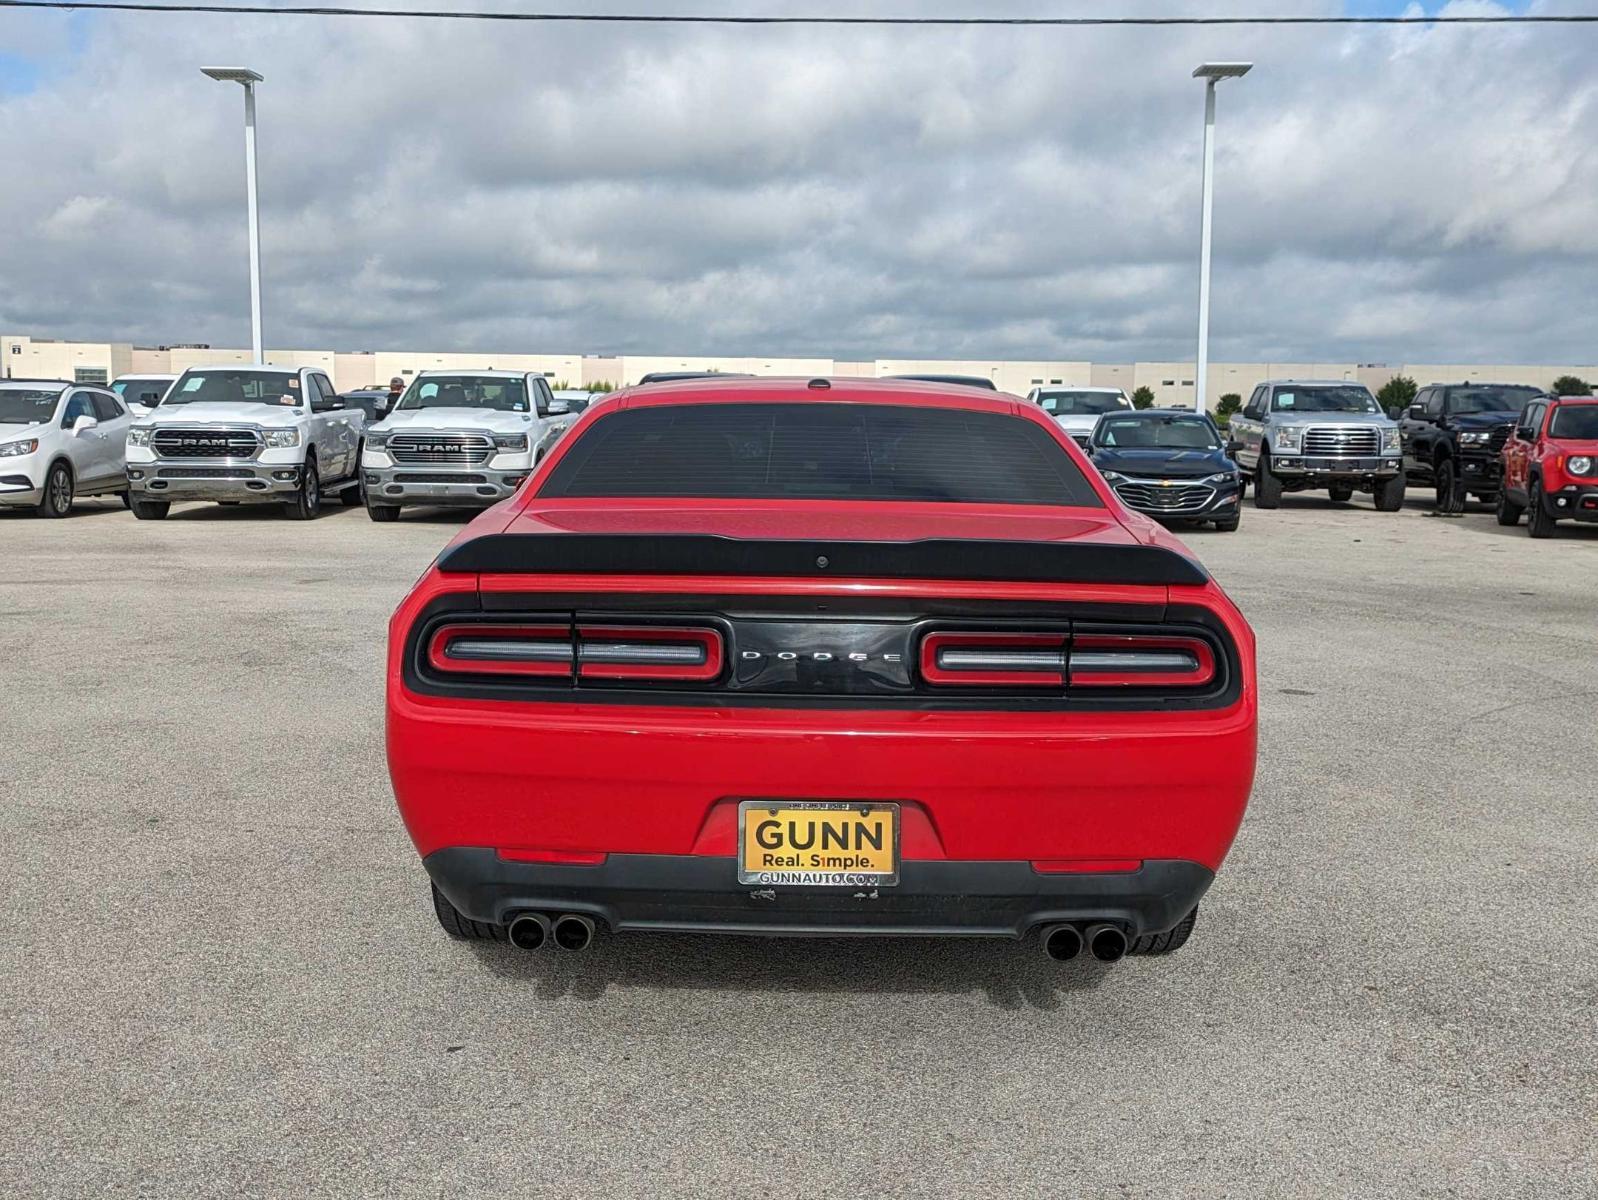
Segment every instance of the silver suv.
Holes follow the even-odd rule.
[[[1403,504],[1405,481],[1398,423],[1387,417],[1367,387],[1348,381],[1283,381],[1267,381],[1256,388],[1242,411],[1231,418],[1230,435],[1235,458],[1244,474],[1253,482],[1255,507],[1266,509],[1276,508],[1284,491],[1327,490],[1333,502],[1347,502],[1356,490],[1372,494],[1378,511],[1397,511]]]

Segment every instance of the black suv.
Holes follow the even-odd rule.
[[[1422,388],[1407,411],[1399,417],[1405,472],[1410,481],[1435,485],[1437,511],[1448,513],[1463,513],[1468,493],[1485,502],[1496,502],[1502,475],[1501,452],[1513,426],[1527,403],[1546,394],[1535,386],[1463,382],[1458,384],[1432,384]]]

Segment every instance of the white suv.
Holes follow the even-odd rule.
[[[1027,398],[1043,408],[1078,445],[1087,449],[1100,417],[1107,413],[1133,411],[1134,406],[1121,389],[1112,387],[1060,386],[1034,387]]]
[[[55,381],[0,381],[0,506],[34,508],[41,516],[60,517],[67,514],[75,496],[121,494],[126,498],[124,449],[130,418],[120,399],[106,388]]]

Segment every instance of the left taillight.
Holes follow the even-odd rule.
[[[576,682],[710,682],[721,675],[725,660],[722,633],[714,627],[551,623],[495,624],[462,622],[442,625],[429,635],[427,658],[433,670],[452,675],[507,675]]]

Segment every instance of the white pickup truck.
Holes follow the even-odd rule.
[[[361,471],[368,513],[375,522],[395,521],[405,505],[446,505],[487,507],[513,494],[533,468],[535,449],[546,431],[572,409],[573,401],[555,398],[545,378],[538,374],[488,370],[438,370],[419,373],[385,418],[368,428]]]
[[[283,503],[290,518],[311,519],[320,512],[323,496],[340,491],[345,505],[359,504],[359,464],[365,414],[345,405],[324,373],[316,369],[254,365],[192,368],[179,377],[157,407],[130,428],[127,440],[127,478],[131,508],[138,519],[162,519],[175,501]]]

